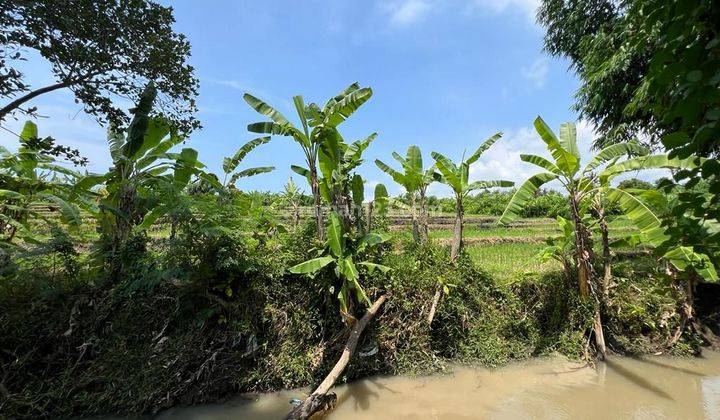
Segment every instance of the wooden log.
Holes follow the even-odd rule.
[[[433,299],[428,316],[428,326],[431,327],[436,312],[437,306],[441,297],[442,293],[442,286],[439,282],[436,286],[436,290]]]
[[[387,299],[387,295],[382,295],[377,299],[360,320],[356,322],[351,331],[342,353],[339,359],[333,368],[323,381],[303,402],[298,405],[286,416],[286,420],[306,420],[316,413],[325,410],[332,409],[336,400],[336,395],[328,392],[345,368],[355,351],[361,334],[371,319],[375,316],[379,309]]]

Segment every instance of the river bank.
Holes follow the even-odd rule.
[[[0,294],[0,332],[5,393],[0,396],[0,411],[9,418],[82,417],[97,415],[154,415],[170,408],[216,403],[243,393],[264,393],[319,384],[336,361],[344,343],[343,326],[333,299],[321,286],[327,277],[308,278],[287,275],[291,245],[285,245],[286,253],[276,253],[267,245],[237,266],[200,265],[186,268],[187,277],[164,281],[151,288],[133,289],[121,284],[111,288],[89,282],[69,283],[43,279],[37,269],[15,283],[6,281]],[[494,367],[556,353],[577,361],[587,356],[592,306],[579,298],[574,282],[556,271],[509,284],[497,280],[472,259],[464,257],[456,264],[450,264],[447,248],[433,246],[386,254],[382,262],[394,269],[387,273],[376,272],[364,280],[371,300],[386,292],[390,297],[362,335],[358,350],[367,357],[353,357],[337,384],[389,375],[432,375],[462,365]],[[689,328],[671,348],[666,343],[681,324],[675,290],[652,271],[653,261],[635,260],[614,265],[614,282],[604,314],[608,346],[613,355],[645,355],[660,352],[691,356],[703,348],[703,337]],[[204,242],[204,248],[182,246],[186,250],[218,256],[247,252],[234,241]],[[453,286],[440,302],[431,328],[426,316],[439,278]],[[698,298],[698,319],[716,327],[717,306]],[[702,290],[697,294],[711,302],[715,292]]]

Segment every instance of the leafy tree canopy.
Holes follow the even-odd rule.
[[[544,0],[538,12],[538,20],[546,28],[545,49],[553,55],[567,57],[582,80],[575,107],[583,116],[596,124],[603,135],[597,142],[596,147],[627,140],[640,135],[654,145],[661,143],[670,151],[677,149],[683,159],[690,155],[717,156],[720,151],[718,144],[720,129],[716,123],[720,115],[720,40],[717,23],[720,19],[720,7],[714,2],[699,0],[637,0],[633,1],[599,0]]]
[[[40,1],[0,0],[0,97],[7,99],[0,106],[0,119],[20,113],[33,114],[37,108],[27,107],[32,99],[45,93],[64,88],[70,89],[86,111],[103,123],[109,122],[116,127],[124,127],[129,121],[129,115],[117,106],[113,100],[123,96],[136,102],[148,81],[153,81],[160,94],[157,103],[159,111],[182,132],[190,132],[200,125],[194,117],[198,83],[193,67],[186,63],[190,54],[190,46],[184,35],[175,33],[172,28],[174,21],[172,9],[147,0],[44,0]],[[47,86],[31,86],[22,70],[21,62],[26,60],[30,50],[34,50],[51,64],[55,83]]]
[[[717,265],[720,255],[714,255],[720,235],[720,164],[717,159],[720,155],[720,28],[720,4],[716,1],[694,0],[575,0],[544,0],[538,14],[538,21],[546,27],[545,48],[552,54],[569,58],[582,81],[575,106],[582,116],[594,122],[603,136],[596,142],[595,147],[625,141],[636,136],[646,139],[651,145],[667,149],[670,158],[711,157],[695,167],[674,173],[674,182],[663,182],[658,186],[669,193],[682,190],[664,223],[674,242],[693,247],[711,256]],[[708,186],[708,192],[697,191],[692,188],[703,180]]]

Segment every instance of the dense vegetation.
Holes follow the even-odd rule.
[[[699,353],[703,345],[716,345],[720,315],[717,266],[719,259],[716,216],[715,148],[680,149],[679,133],[667,141],[667,130],[696,130],[696,125],[652,125],[670,153],[654,152],[637,142],[615,142],[609,134],[598,141],[600,148],[587,162],[581,162],[574,123],[563,123],[557,133],[539,117],[533,123],[550,156],[521,155],[522,160],[543,169],[518,186],[503,180],[470,180],[470,168],[494,142],[503,141],[501,132],[471,148],[476,152],[456,163],[434,151],[432,165],[424,165],[420,147],[410,145],[404,157],[393,152],[399,170],[379,159],[374,163],[407,192],[391,198],[382,183],[366,198],[362,174],[363,154],[379,137],[374,133],[353,142],[344,139],[341,125],[373,97],[373,89],[353,83],[320,105],[294,96],[297,125],[265,101],[248,93],[243,99],[263,120],[247,126],[249,132],[264,135],[244,143],[222,162],[223,175],[209,173],[191,142],[195,118],[158,103],[158,91],[178,102],[191,101],[197,86],[191,68],[150,62],[131,68],[113,68],[117,54],[133,58],[137,48],[177,55],[174,62],[182,64],[189,51],[183,36],[171,32],[172,10],[148,2],[110,3],[95,25],[97,8],[79,1],[78,25],[47,18],[58,27],[46,34],[36,24],[52,11],[47,1],[32,7],[20,2],[0,13],[5,48],[42,46],[63,80],[65,67],[89,66],[87,57],[57,52],[36,39],[40,34],[89,42],[100,33],[114,37],[122,22],[145,27],[150,19],[167,29],[154,46],[123,41],[91,59],[125,74],[123,92],[133,96],[137,104],[127,115],[106,103],[107,80],[84,79],[69,87],[101,121],[110,121],[107,141],[113,164],[105,173],[81,173],[84,157],[41,134],[42,128],[29,120],[18,135],[18,150],[0,149],[0,338],[0,412],[10,417],[24,418],[155,412],[171,405],[215,401],[235,393],[314,385],[340,365],[331,383],[377,374],[426,373],[442,370],[454,363],[502,364],[512,360],[556,352],[592,363],[613,353],[669,352],[686,355]],[[284,140],[301,150],[305,161],[291,167],[307,185],[307,196],[291,178],[283,192],[243,192],[242,178],[271,174],[272,166],[245,168],[242,161],[267,143]],[[34,113],[20,101],[29,89],[21,75],[11,69],[2,74],[7,86],[0,93],[10,100],[0,117]],[[580,58],[590,53],[562,27],[576,21],[552,23],[548,36]],[[653,184],[634,179],[617,182],[617,176],[653,168],[672,169],[674,177]],[[427,196],[427,187],[437,181],[452,189],[453,198]],[[617,121],[602,121],[601,127],[653,122],[630,114]],[[550,24],[550,12],[561,5],[547,0],[540,20]],[[637,12],[633,6],[613,19],[629,19]],[[554,180],[563,192],[541,189]],[[349,364],[335,364],[342,353],[349,353]],[[128,31],[127,37],[143,37],[144,31]]]

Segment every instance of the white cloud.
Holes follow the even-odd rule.
[[[544,86],[547,77],[548,71],[548,60],[545,58],[538,58],[529,66],[525,66],[521,68],[521,74],[523,78],[529,81],[537,88]]]
[[[389,16],[390,23],[397,26],[404,26],[421,21],[428,15],[432,8],[431,0],[394,0],[390,1],[383,1],[380,5],[381,10]]]

